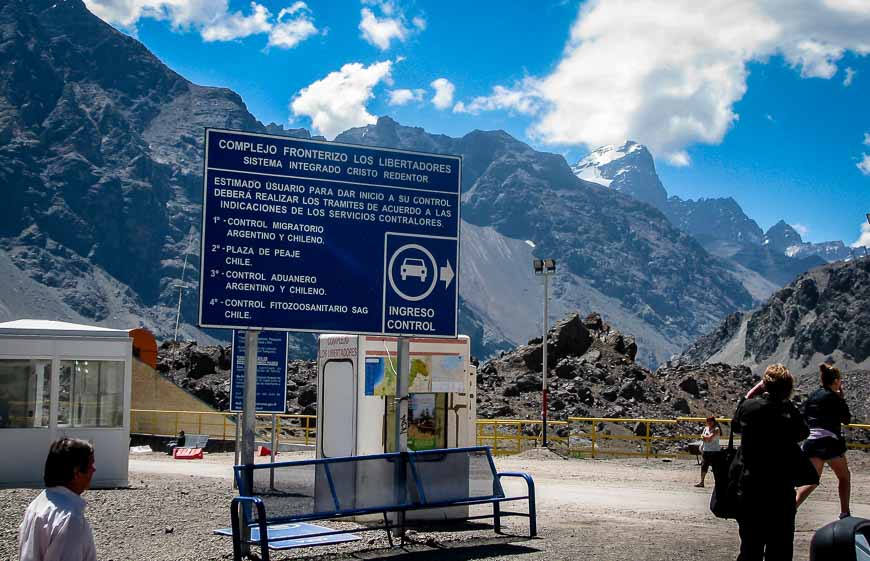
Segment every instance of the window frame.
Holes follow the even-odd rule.
[[[55,356],[51,355],[43,355],[35,356],[29,355],[11,354],[9,355],[0,355],[0,361],[21,361],[34,362],[43,361],[48,363],[49,367],[49,374],[48,383],[49,385],[48,422],[45,426],[4,427],[0,427],[0,431],[7,430],[50,430],[55,419],[53,412],[53,406],[54,402],[53,395],[55,384],[55,373],[54,362]]]

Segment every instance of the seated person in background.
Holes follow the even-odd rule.
[[[168,442],[168,454],[173,455],[175,448],[183,448],[186,442],[186,438],[185,431],[181,430],[176,440]]]

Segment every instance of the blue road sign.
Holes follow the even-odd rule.
[[[213,129],[206,130],[199,324],[204,327],[456,337],[457,325],[461,160],[457,157]]]
[[[286,413],[287,363],[288,339],[286,332],[270,331],[263,331],[259,333],[257,349],[256,412],[261,413]],[[244,399],[246,356],[246,333],[242,329],[234,332],[232,351],[232,362],[230,396],[231,411],[239,412],[244,410]]]

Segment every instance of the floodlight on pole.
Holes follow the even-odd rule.
[[[548,386],[547,375],[548,371],[547,356],[548,309],[549,294],[548,293],[548,285],[549,277],[555,273],[556,269],[556,261],[553,259],[533,259],[533,268],[536,275],[543,276],[544,290],[543,317],[542,350],[542,430],[542,440],[544,448],[548,446],[547,435],[548,407]]]

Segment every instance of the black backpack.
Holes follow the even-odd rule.
[[[740,481],[743,475],[744,467],[740,450],[734,448],[733,441],[734,432],[732,423],[729,438],[728,447],[718,454],[711,467],[714,475],[714,487],[710,501],[710,510],[717,518],[732,519],[737,517],[738,506],[740,498]]]

